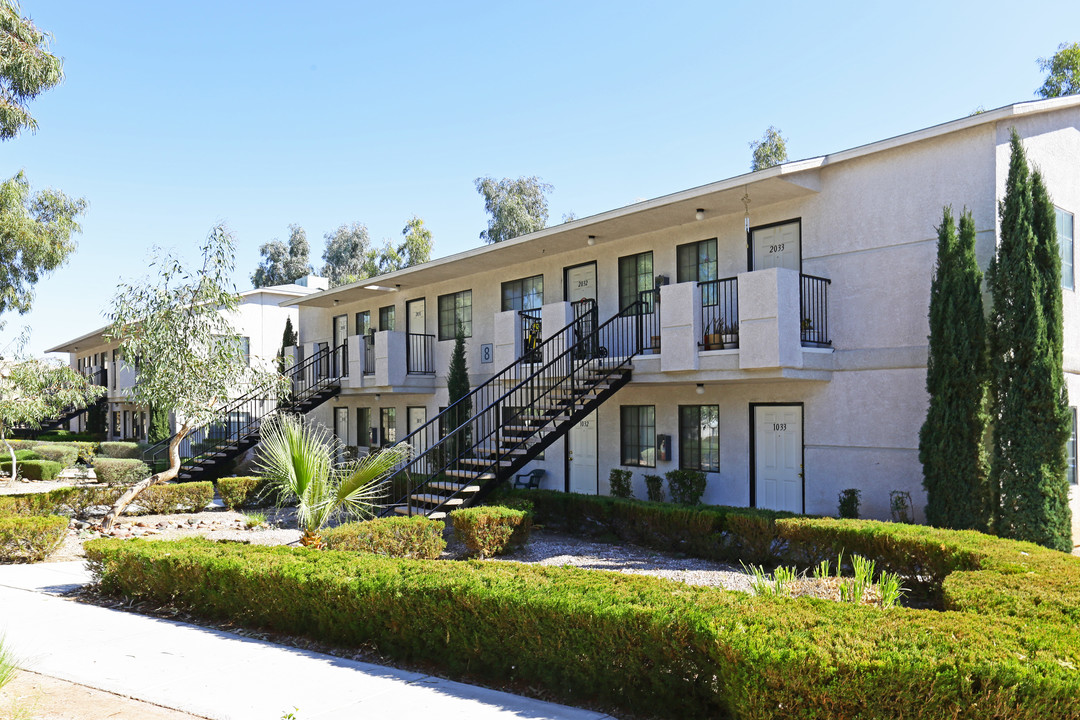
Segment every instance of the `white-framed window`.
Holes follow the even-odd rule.
[[[1074,215],[1060,208],[1055,207],[1058,243],[1061,256],[1061,265],[1062,287],[1066,289],[1074,289],[1075,285],[1074,276]]]
[[[1078,484],[1077,471],[1077,410],[1074,406],[1070,408],[1071,422],[1071,430],[1066,449],[1068,467],[1067,472],[1069,483],[1074,485]]]

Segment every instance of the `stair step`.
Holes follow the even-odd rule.
[[[431,482],[426,485],[432,489],[446,492],[465,493],[472,493],[479,492],[481,486],[470,484],[460,484],[445,482]]]
[[[412,508],[411,514],[425,516],[434,520],[443,519],[446,517],[447,513],[443,511],[438,511],[430,512],[425,509],[419,508]],[[395,513],[401,515],[409,515],[411,510],[406,506],[397,506],[393,509]]]
[[[521,433],[530,433],[538,431],[547,431],[549,430],[545,427],[550,424],[550,421],[542,425],[507,425],[502,427],[502,430],[506,432]]]
[[[457,477],[481,480],[491,480],[495,479],[495,474],[488,472],[483,472],[468,470],[448,470],[445,474],[451,477]]]
[[[438,505],[455,506],[462,505],[465,501],[461,498],[449,498],[445,496],[434,494],[416,494],[409,497],[415,501],[432,505]]]
[[[488,466],[496,463],[501,466],[508,466],[513,462],[509,460],[496,460],[488,458],[473,457],[475,458],[462,458],[458,461],[462,464]]]

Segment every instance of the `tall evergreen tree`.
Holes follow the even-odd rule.
[[[965,211],[961,216],[959,238],[956,231],[951,208],[945,207],[938,232],[937,265],[931,288],[929,315],[930,328],[927,385],[930,401],[926,419],[920,431],[919,451],[924,474],[923,485],[927,493],[926,519],[931,525],[956,529],[988,530],[991,511],[984,442],[988,419],[986,408],[988,371],[985,324],[981,292],[982,274],[978,267],[975,250],[976,232],[971,212]]]
[[[284,374],[286,369],[285,358],[285,349],[296,345],[297,337],[292,325],[291,318],[287,318],[283,332],[282,345],[277,355],[277,364],[279,374]]]
[[[1030,541],[1067,552],[1071,549],[1071,519],[1068,505],[1065,448],[1070,432],[1061,355],[1061,319],[1060,260],[1053,222],[1044,216],[1054,211],[1044,187],[1035,188],[1019,136],[1014,129],[1011,139],[1011,158],[1004,198],[999,205],[1001,233],[997,254],[987,275],[993,298],[990,332],[994,435],[991,465],[992,486],[999,494],[994,525],[999,535]]]
[[[147,433],[147,441],[151,444],[155,444],[163,441],[171,437],[171,433],[169,423],[169,409],[160,404],[152,403],[149,407],[149,425]]]
[[[447,431],[455,429],[468,421],[472,415],[471,399],[467,397],[470,392],[465,346],[465,338],[463,326],[459,322],[457,329],[447,377],[448,397],[450,411],[447,415]],[[450,459],[457,456],[467,448],[470,432],[466,428],[455,433],[449,445]]]

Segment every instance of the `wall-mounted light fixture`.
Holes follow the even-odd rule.
[[[702,208],[697,208],[695,214],[696,220],[700,221],[705,218],[705,210]]]
[[[697,383],[696,386],[695,390],[696,394],[701,395],[705,393],[704,383]]]
[[[334,299],[333,303],[335,307],[336,306],[339,304],[339,299]]]
[[[594,235],[589,235],[587,239],[587,245],[591,247],[595,245],[596,240],[596,236]]]

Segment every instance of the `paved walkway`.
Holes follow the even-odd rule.
[[[216,720],[277,720],[295,708],[298,720],[374,718],[504,719],[603,720],[608,715],[521,697],[430,676],[277,645],[207,628],[84,604],[56,597],[89,581],[89,575],[81,562],[0,566],[0,636],[27,670]]]

